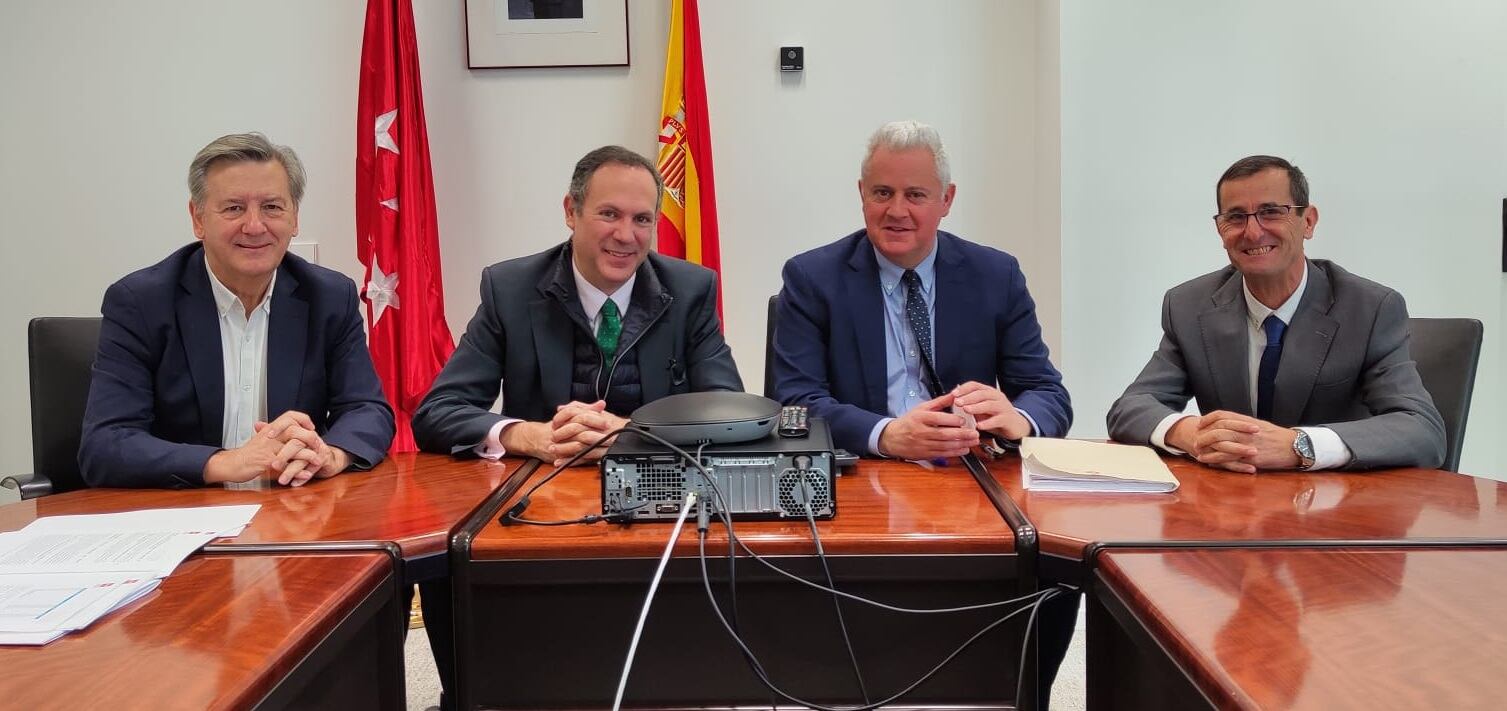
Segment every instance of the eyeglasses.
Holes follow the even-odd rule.
[[[1282,222],[1290,214],[1293,209],[1303,209],[1307,205],[1268,205],[1258,208],[1254,213],[1230,212],[1218,214],[1213,217],[1218,229],[1223,232],[1233,232],[1243,230],[1246,226],[1249,218],[1255,217],[1259,225],[1265,226]]]

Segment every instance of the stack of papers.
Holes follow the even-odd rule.
[[[187,557],[214,538],[238,535],[259,509],[259,505],[144,510],[112,514],[48,517],[39,519],[17,532],[0,533],[0,644],[44,645],[69,631],[85,628],[101,617],[151,591]]]
[[[1154,451],[1148,447],[1075,440],[1029,437],[1022,440],[1021,448],[1023,488],[1034,491],[1089,492],[1166,493],[1177,489],[1178,481]]]

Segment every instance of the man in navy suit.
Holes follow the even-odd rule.
[[[934,127],[906,120],[885,125],[871,137],[858,184],[866,227],[833,243],[791,258],[784,267],[774,343],[775,396],[784,403],[807,406],[811,415],[827,419],[837,446],[859,454],[920,460],[963,455],[986,435],[994,448],[1027,436],[1063,437],[1071,423],[1071,405],[1057,369],[1051,364],[1022,271],[1012,255],[937,230],[955,198],[946,152]],[[1042,605],[1039,692],[1042,709],[1073,632],[1079,596],[1062,595]]]
[[[374,373],[351,280],[286,252],[296,230],[306,176],[294,151],[254,133],[222,136],[200,151],[189,166],[190,214],[197,239],[156,264],[126,276],[106,290],[100,338],[84,420],[79,459],[83,478],[92,486],[181,488],[214,484],[253,485],[267,479],[294,486],[352,469],[369,469],[382,459],[394,434],[394,417]]]
[[[914,122],[894,122],[879,129],[871,139],[858,184],[866,227],[833,243],[791,258],[784,267],[774,348],[777,399],[802,406],[829,422],[837,446],[856,453],[916,460],[960,455],[979,442],[979,432],[1007,442],[1029,435],[1062,437],[1071,425],[1071,405],[1057,369],[1051,364],[1018,261],[1009,254],[937,230],[952,203],[956,188],[949,180],[947,157],[935,128]]]

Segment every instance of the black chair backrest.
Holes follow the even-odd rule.
[[[1425,389],[1429,392],[1444,420],[1447,442],[1446,458],[1441,468],[1457,472],[1483,337],[1483,324],[1478,320],[1466,318],[1410,318],[1411,354],[1415,361]]]
[[[779,298],[779,294],[771,296],[768,301],[768,311],[766,329],[766,348],[764,370],[764,396],[776,400],[775,394],[774,365],[774,348]]]
[[[82,423],[99,336],[101,318],[44,317],[32,319],[28,327],[28,349],[30,382],[33,470],[52,480],[54,493],[84,488],[77,461]]]

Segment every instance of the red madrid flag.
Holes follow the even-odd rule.
[[[666,193],[658,224],[658,250],[665,255],[679,257],[707,267],[718,273],[718,316],[722,316],[720,260],[709,121],[696,0],[672,0],[672,13],[663,90],[658,168],[665,182]]]
[[[358,259],[365,265],[366,278],[362,291],[367,310],[370,351],[387,398],[395,412],[397,429],[392,452],[416,451],[410,418],[454,348],[453,340],[445,320],[436,215],[411,0],[368,0],[358,91],[355,188]]]

